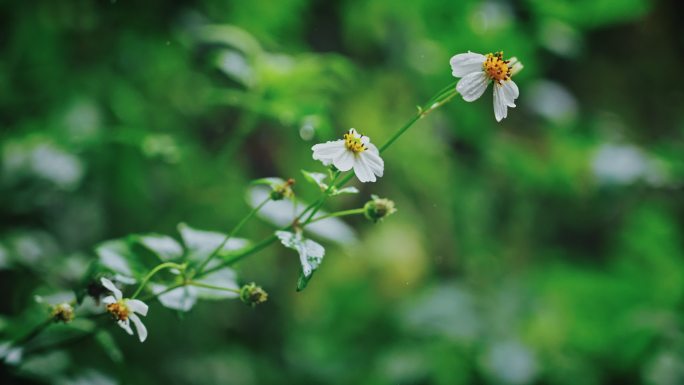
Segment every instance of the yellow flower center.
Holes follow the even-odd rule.
[[[355,136],[350,129],[349,132],[344,134],[344,138],[346,147],[351,151],[355,153],[360,153],[366,150],[366,148],[362,142],[360,137]]]
[[[500,84],[504,81],[510,79],[511,75],[511,69],[509,66],[509,60],[503,60],[503,53],[501,50],[500,52],[487,54],[485,62],[483,64],[483,69],[484,71],[490,79]]]
[[[124,321],[128,319],[129,311],[128,307],[126,305],[123,301],[120,301],[107,305],[106,310],[114,316],[114,318],[120,321]]]

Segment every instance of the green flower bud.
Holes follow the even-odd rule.
[[[55,322],[60,322],[67,323],[71,322],[74,318],[74,312],[73,308],[70,304],[66,303],[62,303],[54,306],[52,308],[51,314]]]
[[[375,223],[396,212],[396,210],[394,202],[388,199],[380,198],[376,195],[372,195],[372,200],[367,202],[364,206],[364,214],[367,218]]]
[[[268,297],[268,293],[258,286],[254,282],[244,285],[241,289],[240,294],[240,298],[244,303],[253,307],[257,305],[267,301]]]
[[[295,180],[291,178],[282,184],[276,185],[272,185],[272,190],[270,194],[270,199],[276,201],[281,200],[284,198],[290,198],[294,197],[294,192],[291,187],[295,184]]]

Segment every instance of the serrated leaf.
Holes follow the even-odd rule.
[[[160,259],[164,261],[177,259],[183,256],[183,248],[176,240],[169,236],[165,235],[150,234],[150,235],[136,237],[137,241],[146,248],[159,256]]]
[[[297,289],[296,289],[298,292],[303,290],[307,287],[308,283],[312,277],[313,276],[313,272],[308,276],[304,275],[301,271],[297,282]]]
[[[251,181],[250,184],[257,185],[261,184],[262,185],[267,185],[273,187],[275,186],[284,184],[285,182],[282,178],[274,177],[265,177],[267,178],[262,178]]]
[[[184,223],[178,224],[178,230],[188,252],[188,260],[199,262],[207,258],[226,238],[226,234],[218,232],[199,230],[193,228]],[[240,238],[231,238],[222,248],[219,252],[219,256],[224,256],[232,252],[247,247],[250,241]]]
[[[23,356],[23,348],[19,347],[14,347],[11,342],[7,341],[2,341],[0,344],[0,362],[4,362],[6,364],[14,366],[20,364]]]
[[[107,241],[97,246],[96,251],[100,262],[103,266],[112,271],[126,277],[132,277],[135,275],[129,259],[130,249],[127,243],[122,240],[114,240],[110,241]]]
[[[123,361],[123,354],[118,346],[116,342],[109,332],[105,330],[101,330],[96,333],[95,338],[97,342],[103,349],[109,358],[114,362],[119,363]]]
[[[347,187],[340,189],[336,189],[329,195],[334,196],[342,194],[354,194],[359,193],[359,191],[356,187],[350,186],[351,187]]]
[[[233,269],[225,268],[212,273],[195,281],[197,282],[225,288],[238,290],[240,287],[237,282],[237,274]],[[239,297],[238,293],[226,290],[222,290],[199,287],[193,287],[196,291],[198,298],[212,300],[230,299]]]
[[[325,179],[327,179],[328,176],[326,174],[314,172],[309,172],[304,170],[300,170],[304,176],[306,180],[316,185],[322,190],[326,190],[328,189],[328,185],[324,183]]]
[[[303,289],[308,283],[313,273],[320,265],[325,253],[324,247],[312,240],[304,238],[300,232],[296,233],[281,231],[276,231],[276,235],[285,247],[296,250],[299,255],[302,269],[301,275],[297,285],[298,291]]]
[[[340,244],[348,245],[357,241],[355,230],[338,218],[327,218],[307,225],[307,232],[327,240]],[[271,201],[264,205],[257,215],[261,218],[279,227],[291,224],[293,219],[303,211],[308,205],[306,202],[298,200],[282,200],[278,201]],[[248,191],[248,202],[251,207],[255,207],[265,200],[271,192],[259,186],[255,186]],[[327,211],[319,210],[315,217],[316,218],[326,215]]]
[[[150,286],[153,292],[158,296],[157,298],[162,305],[170,309],[188,312],[196,304],[198,296],[196,288],[191,286],[182,286],[166,292],[164,291],[168,290],[169,286],[161,284],[152,283]]]

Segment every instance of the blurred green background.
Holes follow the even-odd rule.
[[[679,84],[684,52],[681,2],[636,0],[402,1],[361,0],[185,1],[4,1],[0,1],[0,341],[12,339],[45,318],[33,295],[77,288],[98,243],[137,232],[176,235],[176,223],[226,232],[250,210],[245,198],[250,180],[268,176],[295,177],[298,196],[312,202],[317,192],[303,181],[300,170],[323,171],[311,157],[311,146],[355,127],[380,144],[413,115],[416,106],[453,81],[448,58],[469,50],[486,53],[500,50],[523,61],[526,69],[515,78],[522,94],[501,125],[494,121],[490,91],[473,104],[457,98],[413,127],[385,155],[385,176],[376,183],[360,185],[361,194],[330,200],[328,211],[359,207],[374,193],[395,200],[399,212],[378,225],[357,216],[344,221],[357,233],[340,242],[317,239],[328,248],[323,264],[305,292],[294,292],[299,268],[297,254],[276,244],[238,265],[241,282],[255,281],[270,293],[269,302],[252,309],[237,301],[200,303],[188,314],[178,314],[153,302],[146,321],[151,336],[143,345],[111,324],[111,337],[82,339],[62,348],[26,354],[19,364],[0,368],[0,383],[131,384],[684,384],[684,297],[683,200],[684,94]],[[274,231],[266,221],[252,221],[241,235],[256,241]]]

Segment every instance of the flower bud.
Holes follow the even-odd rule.
[[[268,293],[258,286],[254,282],[244,285],[241,289],[240,294],[240,298],[244,303],[253,307],[257,305],[267,301],[268,297]]]
[[[51,314],[55,322],[60,322],[67,323],[71,322],[74,318],[74,309],[70,304],[66,303],[62,303],[52,307],[52,311]]]
[[[372,195],[372,200],[367,202],[364,206],[364,214],[366,218],[376,223],[386,217],[396,212],[395,204],[392,200],[381,198],[375,195]]]
[[[272,190],[270,194],[271,200],[276,201],[281,200],[284,198],[290,198],[294,197],[294,191],[292,190],[292,186],[295,182],[295,180],[291,178],[281,184],[272,185]]]

